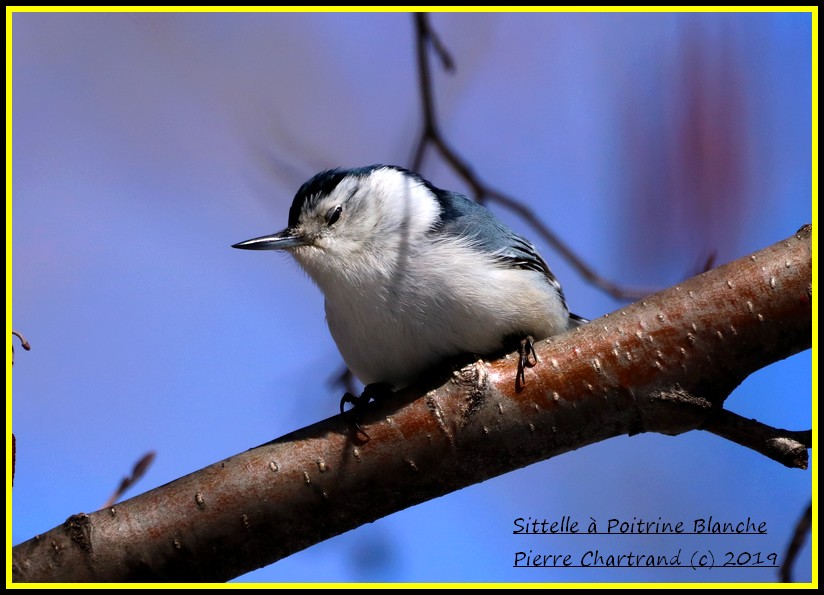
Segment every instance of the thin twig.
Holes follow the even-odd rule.
[[[783,582],[792,582],[792,567],[806,539],[811,529],[812,521],[812,509],[810,503],[797,523],[793,536],[787,548],[784,559],[779,571],[780,579]]]
[[[28,341],[18,332],[13,330],[12,333],[13,335],[18,337],[18,338],[21,342],[21,346],[27,351],[31,349],[31,347]]]
[[[12,483],[13,485],[16,469],[16,436],[12,433]],[[29,342],[19,332],[12,330],[13,336],[17,336],[21,343],[21,346],[28,352],[31,348]],[[11,363],[14,364],[14,347],[12,342],[12,358]]]
[[[717,256],[717,252],[711,251],[707,256],[701,267],[696,270],[693,276],[710,270],[714,267],[716,262]]]
[[[425,13],[417,13],[416,17],[422,26],[421,32],[431,44],[438,57],[440,58],[442,67],[448,72],[454,72],[455,68],[454,61],[445,46],[436,32],[430,25]]]
[[[724,438],[752,449],[790,468],[808,469],[808,456],[807,449],[812,447],[812,430],[793,431],[772,427],[752,419],[746,418],[727,410],[721,410],[708,420],[703,429]]]
[[[24,350],[28,351],[32,348],[29,343],[19,332],[12,330],[13,336],[17,336],[21,343],[21,345],[24,349]],[[12,343],[12,359],[11,363],[14,364],[14,346]]]
[[[151,451],[142,456],[133,467],[131,475],[122,479],[118,487],[103,506],[104,509],[112,506],[122,497],[126,490],[136,483],[145,473],[153,462],[156,455],[155,451]]]
[[[443,158],[469,186],[476,200],[483,204],[488,200],[496,203],[514,212],[524,220],[575,269],[590,283],[617,299],[626,300],[635,300],[650,294],[654,290],[647,288],[630,288],[615,283],[601,276],[545,225],[535,213],[521,202],[495,189],[483,182],[466,161],[446,141],[440,130],[435,112],[429,56],[427,49],[431,46],[448,71],[454,70],[454,62],[430,25],[427,13],[415,13],[416,46],[421,102],[423,113],[423,129],[413,152],[412,169],[416,171],[420,170],[427,147],[431,144]]]

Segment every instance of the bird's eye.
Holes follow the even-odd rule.
[[[342,205],[338,205],[334,207],[329,209],[326,214],[326,221],[328,226],[334,225],[339,219],[341,215],[342,211]]]

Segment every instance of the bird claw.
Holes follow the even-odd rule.
[[[368,439],[370,438],[368,434],[359,423],[360,419],[360,413],[367,407],[369,403],[392,393],[390,385],[379,383],[375,383],[366,386],[360,396],[356,396],[350,392],[346,392],[342,397],[340,403],[340,414],[349,413],[355,415],[354,421],[354,425],[357,431],[362,434]],[[349,411],[345,411],[344,407],[347,403],[353,406]]]
[[[534,338],[531,336],[527,336],[521,340],[518,351],[519,356],[517,373],[516,374],[516,388],[521,389],[525,384],[525,369],[536,365],[539,360],[534,348]],[[530,354],[534,360],[530,362]]]
[[[357,396],[347,391],[342,397],[340,401],[340,413],[344,415],[345,411],[344,406],[348,403],[353,405],[353,410],[365,407],[368,403],[370,399],[368,396],[363,395]]]

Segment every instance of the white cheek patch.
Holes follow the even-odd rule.
[[[376,210],[383,213],[382,219],[396,222],[414,236],[425,233],[430,229],[440,215],[439,206],[429,190],[420,182],[394,169],[388,168],[382,168],[374,171],[362,184],[361,192],[371,192],[378,204]]]

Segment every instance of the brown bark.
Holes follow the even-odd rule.
[[[13,548],[13,580],[34,582],[127,581],[223,581],[268,564],[318,542],[404,508],[524,466],[617,435],[652,431],[672,435],[703,428],[794,467],[806,468],[810,433],[785,431],[739,417],[721,408],[730,392],[752,372],[812,346],[812,265],[811,226],[805,226],[797,234],[768,248],[708,272],[535,346],[541,363],[526,370],[526,386],[516,391],[516,358],[512,355],[490,363],[478,362],[424,387],[412,388],[368,408],[358,419],[369,440],[355,430],[352,415],[336,416],[230,458],[117,505],[88,515],[76,514],[60,526]]]

